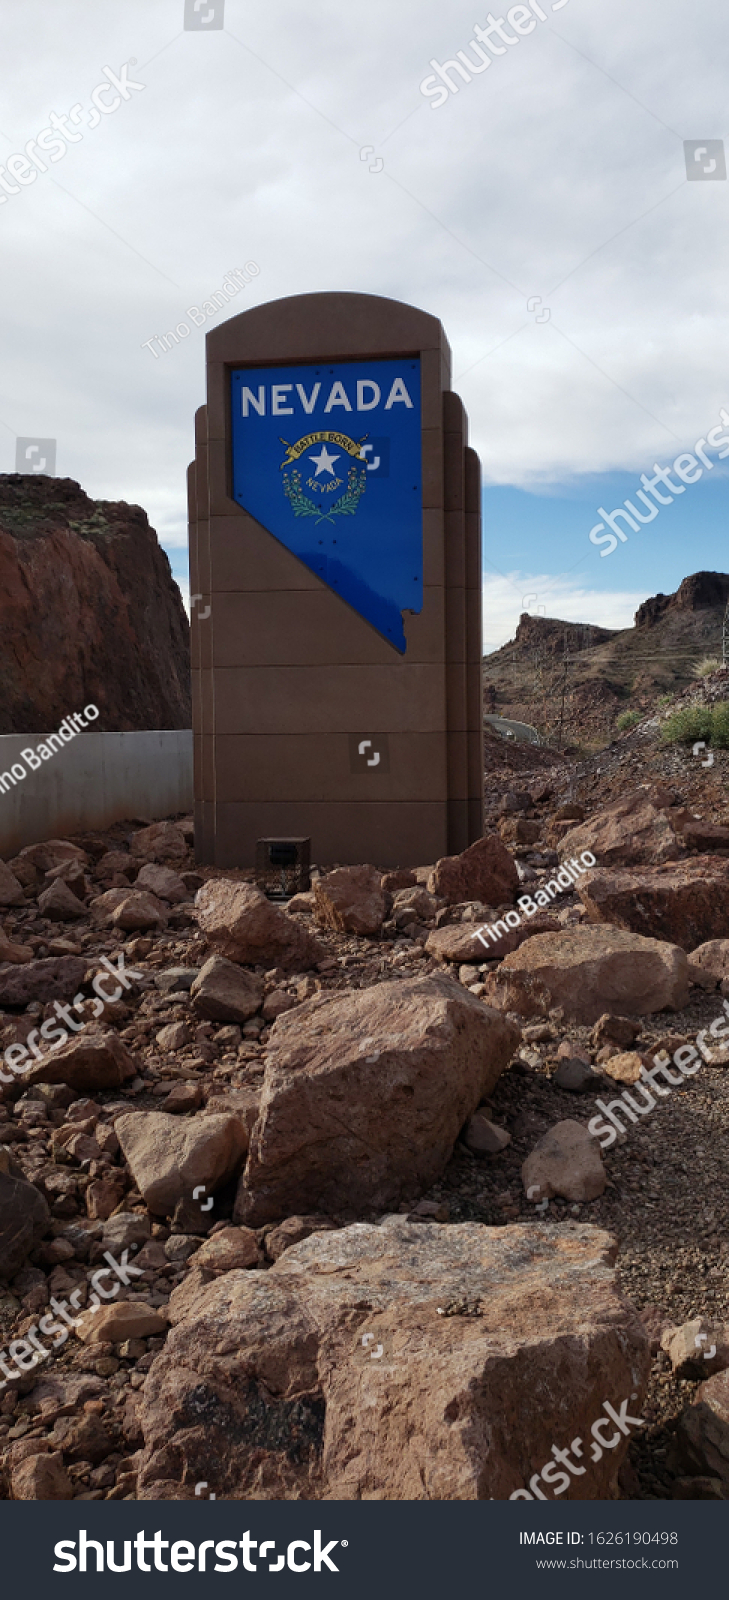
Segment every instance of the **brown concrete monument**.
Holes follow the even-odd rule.
[[[364,294],[333,292],[290,297],[243,312],[207,335],[207,403],[196,415],[196,458],[189,471],[196,847],[199,860],[224,867],[253,865],[257,838],[310,836],[312,860],[323,864],[371,862],[386,867],[425,864],[463,849],[482,834],[482,787],[480,466],[467,441],[467,421],[461,401],[450,389],[450,350],[439,320],[407,304]]]

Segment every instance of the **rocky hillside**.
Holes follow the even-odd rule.
[[[0,733],[43,733],[86,704],[96,704],[101,714],[95,728],[110,731],[190,727],[189,624],[170,567],[142,508],[123,502],[91,501],[74,480],[0,474]]]
[[[729,596],[729,575],[702,571],[685,579],[674,595],[656,595],[639,606],[632,628],[616,631],[522,614],[514,641],[484,659],[484,711],[529,722],[554,741],[562,728],[562,744],[569,748],[610,741],[619,715],[629,709],[644,713],[653,708],[661,695],[674,693],[692,680],[697,662],[707,657],[722,657],[722,624]]]

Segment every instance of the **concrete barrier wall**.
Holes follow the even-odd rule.
[[[29,748],[35,751],[40,735],[0,735],[0,774],[6,775],[16,763],[16,778],[21,767],[28,774],[14,784],[5,778],[5,792],[0,792],[0,856],[6,859],[16,854],[23,846],[53,837],[62,837],[89,829],[104,829],[116,821],[136,817],[154,820],[193,810],[193,737],[191,729],[130,732],[81,732],[36,771],[28,771],[20,751]]]

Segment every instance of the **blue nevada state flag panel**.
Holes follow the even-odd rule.
[[[422,610],[422,521],[420,359],[386,360],[234,369],[231,375],[233,498],[403,653],[406,648],[402,612]]]

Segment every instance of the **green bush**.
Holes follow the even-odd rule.
[[[630,730],[636,726],[642,719],[641,714],[636,711],[627,711],[620,714],[616,720],[616,726],[619,732],[625,732]]]
[[[692,743],[701,740],[711,742],[713,717],[711,707],[687,707],[677,711],[667,718],[661,729],[661,739],[668,744]]]
[[[729,703],[725,702],[716,705],[713,710],[712,721],[712,733],[711,742],[716,747],[729,748]]]

